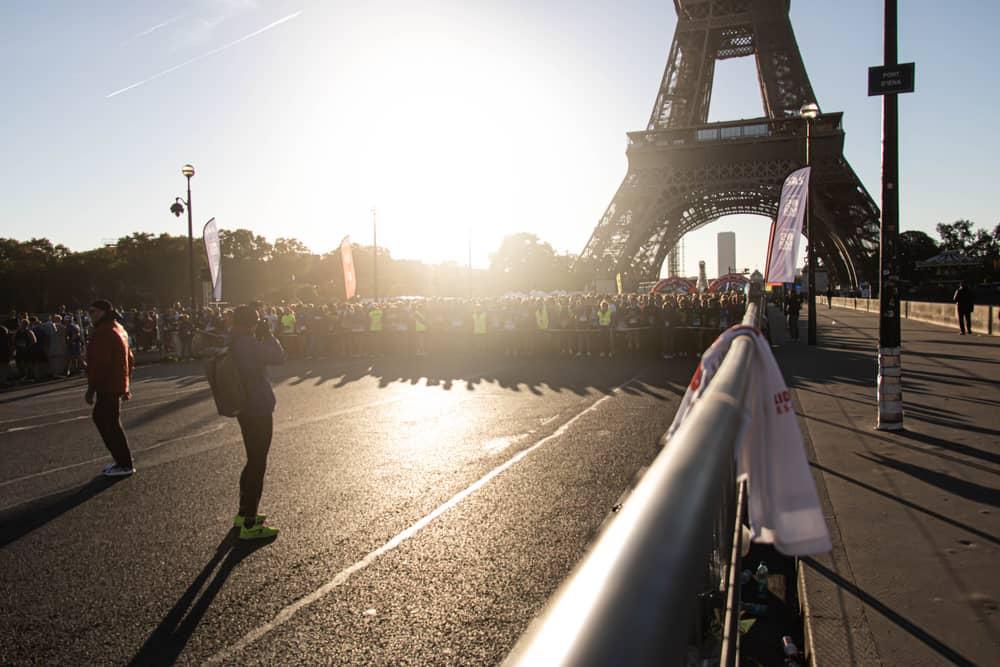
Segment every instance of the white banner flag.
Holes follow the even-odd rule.
[[[212,291],[213,297],[216,302],[221,301],[222,295],[221,254],[221,249],[217,226],[214,217],[204,226],[203,235],[204,241],[212,283]]]
[[[793,172],[786,178],[781,191],[777,218],[773,225],[769,244],[765,278],[766,284],[783,284],[795,282],[795,274],[804,217],[808,203],[810,172],[811,168],[807,166]]]

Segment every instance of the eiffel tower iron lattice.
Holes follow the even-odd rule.
[[[584,272],[608,275],[622,272],[630,284],[657,279],[665,259],[686,233],[729,214],[756,214],[774,219],[784,176],[805,164],[805,120],[798,116],[802,105],[816,100],[795,39],[789,15],[790,0],[674,0],[678,19],[665,72],[646,130],[628,133],[628,172],[582,253],[577,265]],[[835,282],[857,288],[860,282],[875,280],[880,211],[843,155],[842,113],[823,113],[812,121],[812,245]],[[716,60],[755,56],[764,116],[730,122],[707,123]]]

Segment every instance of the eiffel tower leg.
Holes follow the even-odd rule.
[[[626,242],[631,231],[631,223],[632,219],[630,190],[627,186],[630,180],[630,174],[626,176],[592,234],[580,256],[580,263],[595,274],[612,275],[618,270],[622,260],[622,248]]]

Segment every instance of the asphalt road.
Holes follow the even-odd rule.
[[[571,568],[641,468],[652,460],[695,365],[693,360],[419,360],[292,362],[274,372],[278,407],[262,509],[283,532],[275,542],[255,548],[238,544],[231,529],[243,452],[236,421],[217,417],[200,367],[179,365],[141,368],[124,419],[139,470],[134,477],[110,484],[96,474],[109,459],[90,420],[79,381],[0,393],[0,663],[21,665],[222,664],[493,664],[500,661]]]

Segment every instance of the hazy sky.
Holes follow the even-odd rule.
[[[474,264],[483,267],[504,234],[530,230],[560,249],[579,253],[626,171],[625,132],[645,128],[676,24],[670,0],[182,0],[173,2],[5,0],[0,6],[0,87],[4,92],[0,181],[4,184],[0,236],[46,236],[80,251],[134,231],[187,233],[167,208],[184,187],[180,166],[192,162],[196,225],[215,215],[223,228],[248,227],[268,237],[295,236],[319,253],[332,250],[347,233],[361,243],[371,243],[371,207],[378,206],[379,242],[399,257],[465,262],[471,237]],[[993,30],[1000,21],[1000,5],[990,0],[957,0],[948,6],[929,0],[900,1],[900,60],[917,62],[917,93],[901,97],[901,228],[933,232],[935,223],[968,217],[984,227],[998,223],[993,166],[1000,149],[995,123],[998,81]],[[819,104],[826,111],[845,111],[846,155],[877,202],[879,190],[881,101],[866,96],[867,66],[881,63],[881,2],[874,0],[792,0],[792,19]],[[686,273],[693,274],[701,257],[715,275],[715,232],[732,228],[738,235],[737,262],[752,268],[764,263],[767,219],[731,216],[686,237]],[[711,120],[760,116],[761,106],[751,59],[720,62],[713,98]]]

